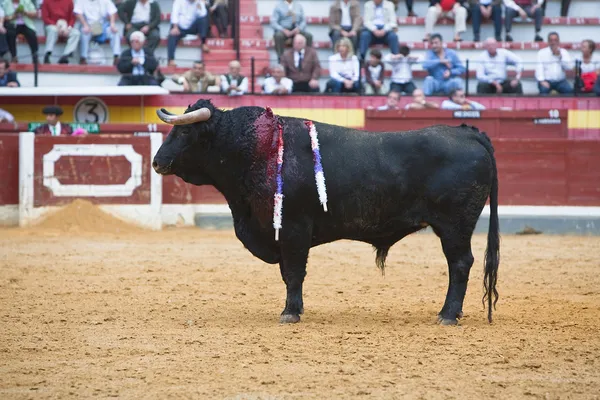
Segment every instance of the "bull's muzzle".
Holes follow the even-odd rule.
[[[160,162],[155,158],[152,163],[152,166],[156,173],[160,174],[161,175],[169,175],[173,174],[172,170],[173,160],[169,162]]]

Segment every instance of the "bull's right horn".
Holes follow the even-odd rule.
[[[164,122],[171,125],[182,125],[206,121],[211,118],[211,112],[208,108],[204,107],[182,115],[175,115],[162,108],[156,111],[158,117]]]

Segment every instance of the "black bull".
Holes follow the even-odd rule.
[[[380,133],[365,132],[316,122],[326,183],[329,210],[325,212],[320,204],[316,187],[310,138],[303,119],[276,116],[261,107],[243,107],[227,111],[216,109],[209,101],[200,100],[179,117],[162,110],[156,111],[162,120],[175,125],[154,158],[153,167],[160,175],[174,174],[194,185],[214,185],[226,198],[232,213],[236,236],[253,255],[268,263],[279,263],[281,274],[287,288],[286,304],[280,322],[298,322],[303,311],[302,289],[310,247],[342,239],[358,240],[375,246],[377,265],[383,270],[389,248],[406,236],[429,225],[440,239],[449,266],[449,285],[445,302],[438,316],[441,324],[455,324],[463,314],[462,308],[470,270],[474,260],[471,249],[471,237],[486,200],[490,198],[490,221],[484,265],[484,301],[488,307],[488,320],[492,322],[492,308],[497,300],[496,284],[499,261],[499,238],[497,208],[498,186],[496,165],[491,142],[486,135],[471,127],[434,126],[416,131]],[[278,242],[274,236],[273,215],[277,154],[275,137],[282,126],[284,140],[283,175],[283,224]]]

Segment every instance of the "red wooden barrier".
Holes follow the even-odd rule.
[[[387,111],[365,110],[365,129],[372,131],[390,131],[420,129],[436,124],[444,124],[455,126],[464,123],[478,127],[482,131],[486,132],[490,137],[513,138],[568,138],[567,110],[555,110],[523,111],[511,111],[495,110],[473,111],[421,110],[391,110]]]
[[[600,206],[600,141],[564,139],[523,139],[497,138],[493,141],[496,150],[500,187],[500,205],[553,205]],[[35,137],[34,170],[34,206],[60,204],[72,199],[62,186],[94,184],[98,191],[104,190],[103,185],[124,185],[133,175],[131,162],[122,154],[107,155],[101,152],[91,155],[80,152],[78,156],[63,155],[53,161],[52,177],[56,178],[53,184],[44,183],[44,157],[58,144],[129,144],[132,148],[130,154],[138,154],[139,180],[129,197],[104,196],[99,202],[113,204],[146,204],[150,202],[150,180],[154,173],[150,166],[150,141],[145,137],[136,137],[129,135],[118,137],[113,136],[105,137],[95,135],[82,138]],[[15,205],[19,203],[19,139],[17,134],[0,134],[0,158],[4,164],[0,171],[0,205]],[[212,204],[225,202],[223,198],[213,187],[199,187],[187,184],[175,176],[164,177],[162,184],[162,204]],[[64,190],[59,197],[53,190]],[[327,166],[327,159],[322,162]]]

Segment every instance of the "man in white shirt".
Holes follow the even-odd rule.
[[[387,104],[377,107],[377,110],[383,111],[386,110],[399,110],[400,108],[398,103],[399,103],[401,97],[400,93],[399,93],[395,91],[390,91],[387,96],[386,103]]]
[[[391,1],[385,0],[368,0],[364,6],[364,28],[361,33],[359,42],[360,54],[361,60],[365,60],[367,51],[372,43],[379,44],[387,44],[393,54],[398,54],[399,50],[399,44],[398,37],[396,33],[397,27],[397,19],[394,5]]]
[[[241,65],[238,61],[234,60],[229,63],[229,73],[221,76],[221,88],[222,92],[227,94],[231,96],[240,96],[248,92],[248,79],[240,74],[241,69]]]
[[[548,36],[548,47],[540,50],[537,56],[537,64],[535,74],[540,95],[548,95],[553,89],[560,94],[573,94],[573,88],[566,79],[565,71],[572,70],[574,66],[568,51],[560,47],[560,39],[558,33],[552,31]]]
[[[114,57],[113,64],[116,65],[121,51],[121,36],[116,25],[117,9],[111,0],[76,0],[74,8],[74,12],[79,21],[81,30],[80,51],[80,64],[87,64],[87,60],[89,49],[89,44],[92,39],[98,43],[110,42]]]
[[[466,99],[465,93],[463,89],[454,89],[450,94],[450,98],[443,101],[441,105],[441,109],[448,110],[485,110],[485,106],[477,102],[470,100]]]
[[[411,103],[406,104],[405,109],[408,110],[414,110],[435,109],[439,109],[439,105],[436,103],[428,101],[427,100],[424,93],[422,89],[415,89],[412,94],[413,98]]]
[[[484,50],[477,59],[476,69],[478,84],[477,89],[477,93],[483,94],[504,93],[512,93],[523,94],[520,80],[523,68],[521,59],[512,52],[502,48],[498,48],[498,42],[493,38],[487,38],[484,43]],[[513,79],[507,79],[507,66],[513,65],[516,70],[516,77]]]
[[[285,70],[283,66],[278,64],[271,68],[271,77],[266,78],[263,84],[265,94],[275,94],[282,95],[291,93],[293,88],[293,84],[292,80],[284,76],[285,74]]]
[[[0,123],[8,122],[9,123],[14,123],[14,116],[7,111],[0,108]]]
[[[208,21],[208,11],[204,0],[174,0],[173,7],[171,13],[171,27],[168,38],[168,60],[169,66],[176,66],[175,59],[175,50],[180,39],[188,35],[197,35],[201,38],[203,52],[209,52],[210,50],[206,44],[206,40],[209,26]]]
[[[413,82],[412,65],[418,62],[418,58],[414,56],[410,56],[410,49],[404,45],[400,47],[400,54],[387,54],[382,61],[391,65],[392,67],[392,73],[391,78],[390,91],[395,91],[411,95],[416,87]]]

